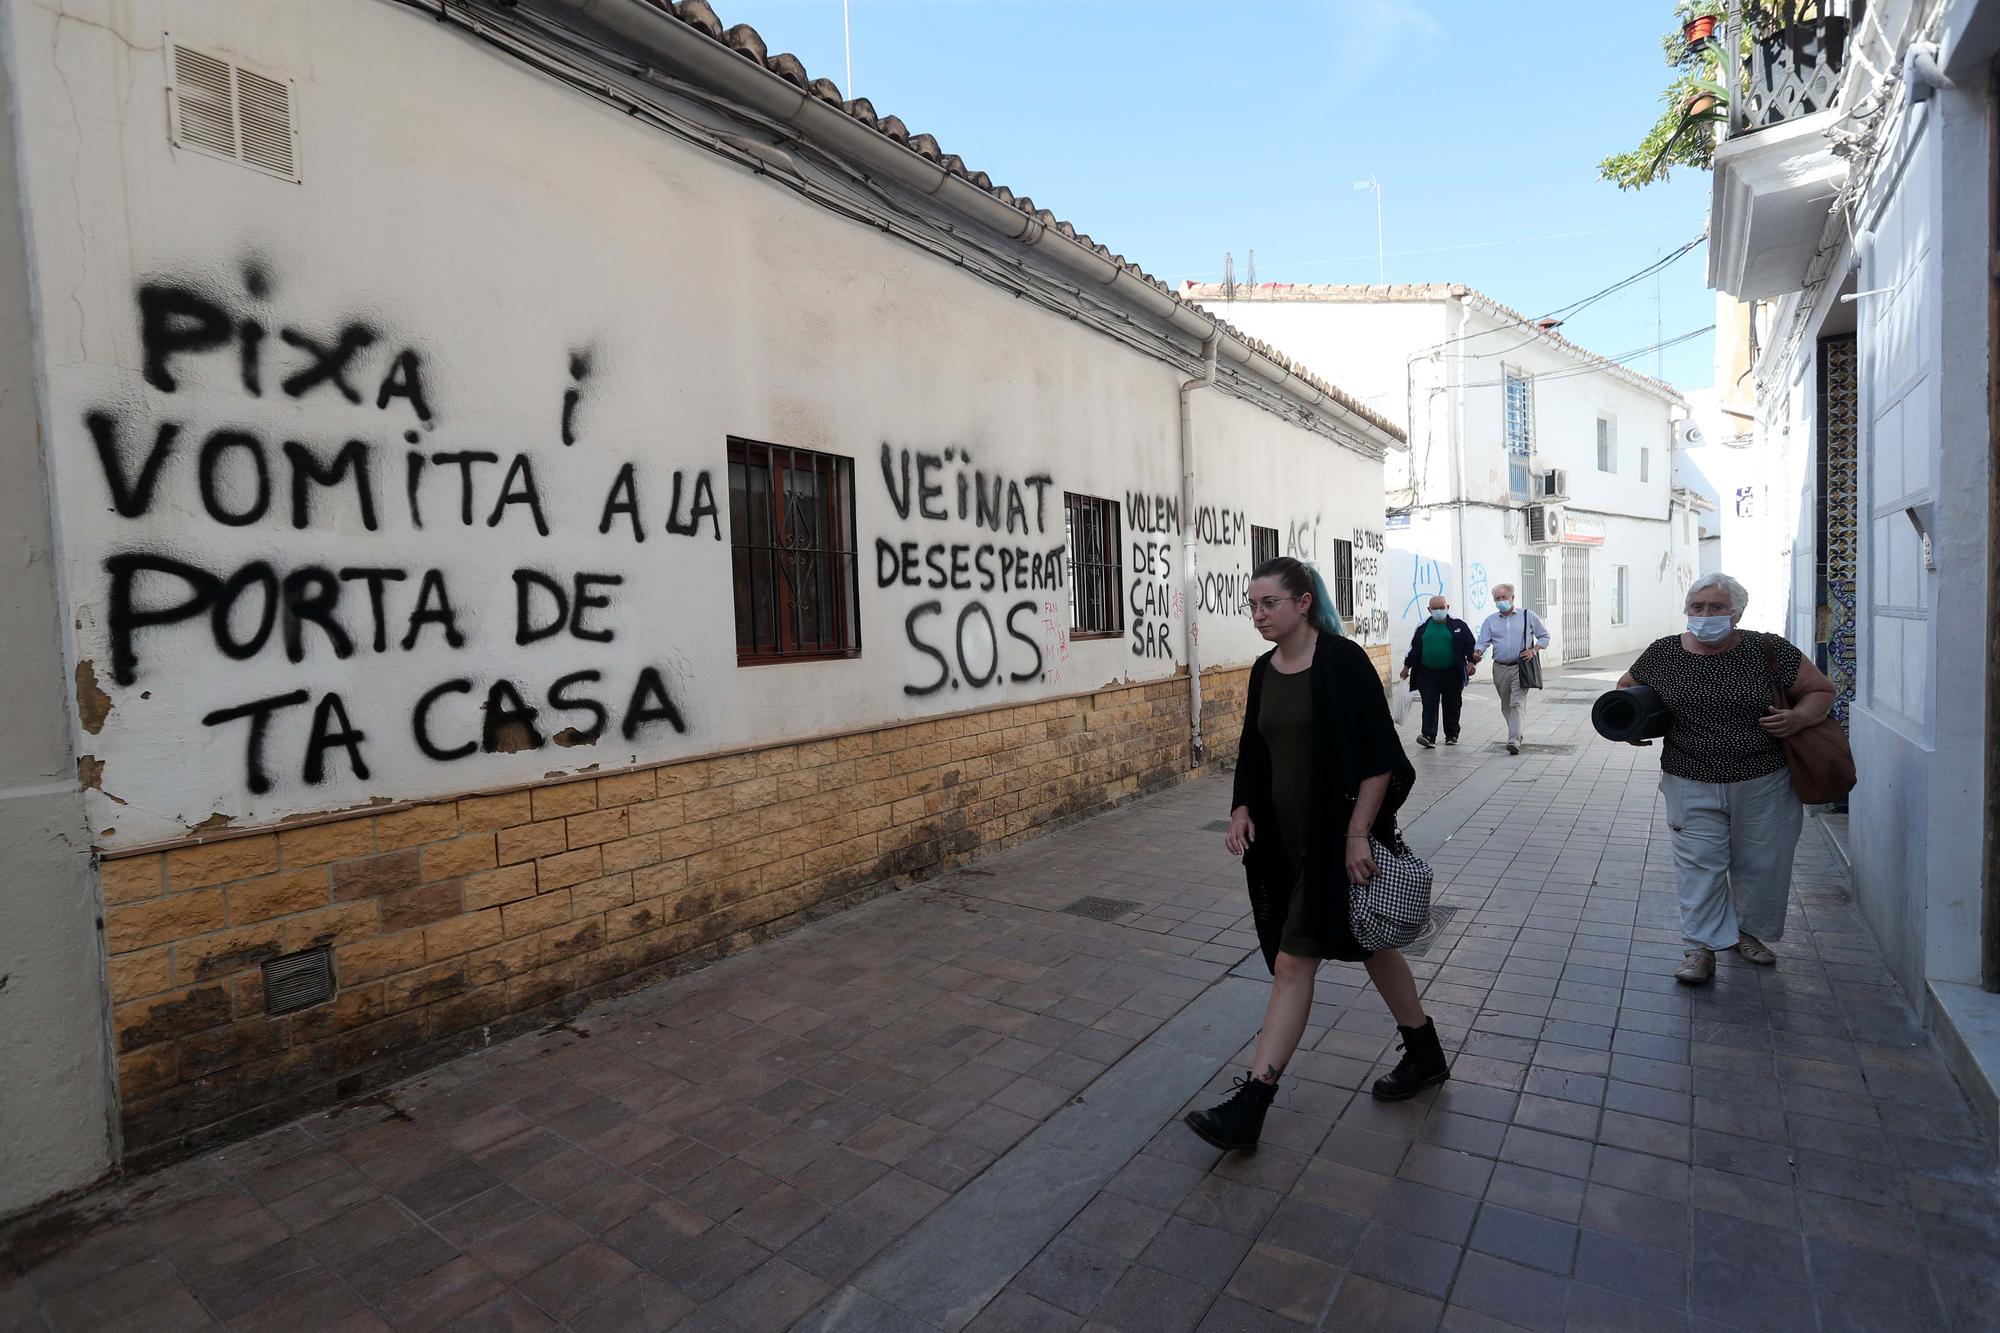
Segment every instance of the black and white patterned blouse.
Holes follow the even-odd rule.
[[[1661,755],[1662,771],[1694,782],[1725,783],[1754,780],[1785,768],[1782,744],[1757,725],[1773,701],[1773,680],[1788,692],[1797,679],[1803,654],[1784,637],[1744,630],[1736,646],[1724,654],[1702,655],[1687,651],[1678,634],[1660,639],[1648,646],[1629,672],[1636,681],[1655,690],[1671,713]]]

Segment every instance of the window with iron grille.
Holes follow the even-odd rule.
[[[733,589],[739,664],[856,656],[859,652],[858,581],[851,458],[733,438],[728,441]]]
[[[1116,635],[1123,631],[1120,511],[1114,500],[1065,492],[1068,564],[1071,598],[1071,638]]]
[[[1350,541],[1334,538],[1333,577],[1331,581],[1331,589],[1337,610],[1344,621],[1351,622],[1354,616],[1354,574],[1353,547]]]
[[[1250,529],[1251,539],[1251,566],[1253,570],[1259,567],[1265,562],[1275,558],[1278,553],[1278,534],[1276,528],[1264,527],[1252,525]]]
[[[1613,473],[1617,472],[1617,450],[1615,418],[1605,415],[1598,415],[1596,422],[1597,467],[1600,472]]]
[[[1518,503],[1530,500],[1530,458],[1533,447],[1532,380],[1524,373],[1503,368],[1504,430],[1509,469],[1510,497]]]

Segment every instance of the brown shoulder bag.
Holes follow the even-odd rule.
[[[1857,784],[1857,772],[1846,732],[1830,712],[1821,721],[1780,739],[1794,792],[1804,804],[1827,804],[1845,797]],[[1793,707],[1784,687],[1778,683],[1772,634],[1762,636],[1774,707],[1785,710]]]

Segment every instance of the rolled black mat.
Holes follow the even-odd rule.
[[[1598,733],[1610,741],[1625,742],[1657,738],[1666,734],[1669,712],[1653,688],[1641,685],[1609,691],[1599,697],[1592,706],[1591,722]]]

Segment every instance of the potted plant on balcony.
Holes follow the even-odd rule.
[[[1632,190],[1668,177],[1676,165],[1705,169],[1711,167],[1716,134],[1710,127],[1727,119],[1727,101],[1718,78],[1719,32],[1725,8],[1718,0],[1678,0],[1674,7],[1675,28],[1662,35],[1662,55],[1675,75],[1661,94],[1661,115],[1635,148],[1606,158],[1599,164],[1599,177]]]
[[[1676,26],[1662,37],[1663,56],[1675,75],[1661,95],[1662,113],[1634,149],[1605,158],[1599,165],[1599,176],[1629,190],[1668,178],[1675,165],[1711,169],[1720,125],[1725,133],[1741,133],[1827,107],[1837,90],[1849,25],[1850,0],[1735,0],[1734,9],[1741,19],[1734,50],[1725,52],[1723,38],[1728,0],[1677,0],[1672,10]],[[1721,61],[1734,60],[1740,73],[1733,131],[1728,94],[1721,83]]]

